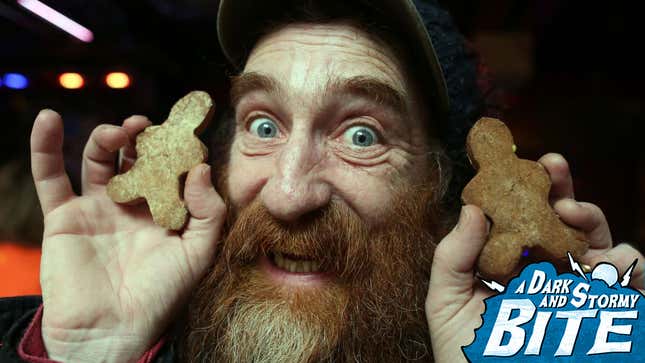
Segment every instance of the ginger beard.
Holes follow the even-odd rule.
[[[226,238],[218,247],[215,265],[199,286],[189,307],[187,330],[180,344],[182,361],[193,362],[394,362],[413,360],[432,361],[430,340],[424,309],[433,252],[440,228],[437,217],[436,197],[429,186],[400,188],[382,221],[369,226],[345,205],[335,200],[323,209],[305,215],[295,223],[285,224],[276,220],[257,200],[231,217]],[[323,284],[312,286],[295,286],[277,283],[259,265],[258,261],[264,256],[273,256],[276,251],[318,261],[327,277]]]

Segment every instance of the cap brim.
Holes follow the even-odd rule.
[[[428,74],[414,75],[430,82],[431,87],[426,88],[433,94],[429,95],[441,121],[447,120],[449,109],[449,99],[443,73],[431,39],[416,8],[411,0],[370,0],[367,6],[378,7],[380,12],[388,15],[389,25],[399,29],[407,44],[418,45],[420,52],[412,53],[424,57],[420,71]],[[261,29],[272,16],[279,14],[285,5],[285,1],[275,0],[220,0],[217,28],[220,45],[224,54],[232,65],[239,70],[243,67],[248,51],[256,40],[256,36]]]

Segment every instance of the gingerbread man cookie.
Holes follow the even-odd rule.
[[[492,223],[489,237],[478,260],[478,271],[487,278],[502,279],[508,277],[517,268],[524,250],[529,249],[531,254],[553,260],[567,259],[567,252],[571,252],[575,258],[587,252],[588,244],[581,232],[570,227],[562,222],[549,204],[550,178],[546,170],[539,163],[518,158],[514,152],[514,142],[510,131],[500,119],[482,118],[471,129],[467,138],[467,151],[472,164],[477,169],[477,173],[462,192],[463,203],[479,206]]]
[[[167,229],[180,230],[187,220],[188,212],[182,197],[182,184],[181,179],[190,169],[206,160],[207,156],[207,149],[197,136],[204,130],[212,115],[213,103],[208,94],[200,91],[193,91],[178,101],[172,108],[168,119],[161,125],[148,127],[137,136],[136,143],[137,160],[128,172],[113,177],[107,185],[107,193],[112,200],[118,203],[126,203],[142,198],[146,200],[155,223]]]

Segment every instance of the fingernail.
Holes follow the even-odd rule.
[[[202,175],[205,179],[207,176],[209,180],[211,176],[211,166],[206,164],[203,168],[202,166]]]
[[[579,208],[583,206],[573,198],[568,198],[566,199],[568,204],[575,207],[575,208]]]
[[[50,111],[50,109],[46,108],[42,109],[41,109],[38,114],[37,117],[39,117],[44,113],[48,111]]]

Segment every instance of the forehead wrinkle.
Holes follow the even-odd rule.
[[[304,44],[319,45],[334,45],[338,43],[344,43],[359,44],[368,48],[372,48],[374,44],[382,46],[369,34],[348,24],[339,23],[332,25],[327,25],[315,23],[306,23],[302,24],[296,23],[291,23],[271,32],[258,42],[261,43],[269,39],[273,40],[280,37],[285,33],[292,33],[301,37],[301,39],[293,39]],[[338,33],[339,26],[353,30],[348,33]],[[291,39],[278,39],[277,42],[288,41]]]
[[[379,71],[381,77],[394,84],[403,84],[403,80],[402,77],[395,67],[383,61],[373,57],[367,55],[355,54],[356,58],[362,59],[362,63],[371,65],[374,69]],[[371,76],[376,78],[376,73]],[[376,63],[375,60],[379,60]]]
[[[308,38],[307,40],[290,38],[286,39],[280,38],[281,33],[287,29],[291,31],[291,28],[286,28],[282,30],[272,33],[260,41],[253,52],[256,61],[265,56],[269,56],[273,53],[286,51],[293,55],[292,52],[308,48],[316,52],[326,51],[328,52],[338,50],[338,52],[333,52],[335,57],[344,61],[349,57],[348,62],[359,60],[363,63],[367,63],[373,66],[384,75],[394,81],[398,78],[404,78],[397,68],[399,66],[398,59],[388,50],[386,46],[369,38],[364,38],[370,35],[368,34],[362,36],[360,31],[355,32],[356,37],[342,34],[335,34],[332,36],[325,35],[325,40],[321,40],[319,36],[312,35],[308,33],[302,33]],[[341,38],[344,42],[334,42],[330,40]],[[354,49],[358,45],[362,49]],[[351,47],[346,43],[351,42]],[[352,57],[357,58],[352,61]]]
[[[279,38],[281,34],[288,31],[302,36],[303,39],[293,39],[294,42],[316,47],[321,45],[339,47],[346,51],[348,43],[364,47],[368,53],[373,52],[380,53],[385,59],[392,59],[393,55],[388,45],[378,38],[358,27],[350,22],[342,21],[341,22],[332,24],[306,23],[290,23],[268,35],[265,39],[274,38]],[[350,33],[341,33],[335,32],[339,26],[351,29]],[[275,42],[288,42],[292,39],[280,39]],[[338,41],[334,42],[335,38],[342,41]],[[312,38],[314,40],[302,40]]]
[[[325,64],[325,68],[327,68],[327,79],[332,79],[332,69],[344,68],[347,64],[351,67],[352,63],[360,63],[364,65],[369,65],[379,74],[372,74],[371,76],[376,79],[382,79],[382,82],[388,82],[396,85],[399,92],[407,97],[407,93],[399,90],[400,88],[404,88],[406,83],[396,66],[388,63],[378,57],[371,56],[362,52],[350,50],[339,46],[342,52],[338,52],[335,57],[327,57]],[[269,56],[273,53],[279,53],[287,48],[280,49],[262,50],[255,55],[254,63],[262,63],[263,56]],[[325,91],[330,87],[323,85],[321,91]],[[385,56],[384,52],[379,54]]]
[[[273,40],[268,47],[273,49],[266,50],[266,46],[261,43],[255,50],[254,53],[269,53],[277,51],[288,51],[305,48],[311,48],[315,51],[319,51],[321,49],[338,49],[347,54],[358,56],[366,56],[377,59],[381,62],[386,63],[381,59],[392,59],[391,55],[384,49],[379,49],[381,45],[375,44],[361,44],[355,41],[341,43],[316,40],[288,39],[280,39],[276,40]],[[350,43],[354,46],[359,45],[362,49],[352,49],[348,47],[348,43]],[[379,55],[374,58],[373,54]]]
[[[339,26],[353,28],[354,32],[343,34],[334,34],[334,37],[345,38],[351,41],[355,41],[360,35],[361,30],[355,27],[351,22],[343,21],[328,23],[308,22],[297,22],[285,24],[280,28],[276,29],[274,33],[279,33],[287,28],[297,34],[301,34],[307,36],[311,36],[311,34],[315,34],[314,36],[321,34],[326,35],[337,30]]]

